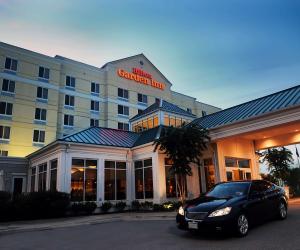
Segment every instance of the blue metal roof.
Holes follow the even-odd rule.
[[[278,111],[285,109],[294,107],[300,104],[300,85],[291,88],[280,91],[248,102],[226,109],[217,112],[194,120],[192,123],[196,123],[201,126],[205,128],[210,129],[219,127],[241,121],[256,117],[262,115]]]
[[[168,102],[164,100],[160,101],[162,102],[156,102],[151,105],[140,113],[130,119],[130,121],[133,121],[143,117],[147,116],[147,115],[157,111],[160,110],[176,114],[193,118],[195,118],[197,117],[193,114],[181,108],[174,104]]]
[[[72,135],[70,135],[58,140],[59,141],[88,144],[108,146],[130,148],[148,143],[153,141],[157,137],[161,130],[161,126],[138,133],[114,129],[98,127],[92,127],[79,132]]]

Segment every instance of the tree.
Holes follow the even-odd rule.
[[[290,169],[290,173],[288,179],[287,178],[287,183],[290,188],[290,193],[294,195],[292,196],[300,196],[300,168],[296,167],[298,168],[294,168]]]
[[[159,138],[154,141],[155,149],[154,147],[154,152],[158,149],[164,153],[172,162],[172,166],[170,169],[171,173],[175,174],[175,178],[177,186],[177,190],[179,194],[179,198],[183,204],[186,196],[186,176],[192,176],[192,170],[190,166],[191,163],[195,163],[199,166],[201,163],[201,157],[204,150],[206,150],[210,141],[210,138],[207,130],[196,124],[191,124],[181,127],[164,127]]]
[[[290,169],[290,165],[293,164],[294,161],[292,156],[292,152],[284,147],[279,147],[281,148],[275,148],[269,149],[263,152],[262,154],[263,158],[263,162],[267,162],[270,173],[273,177],[279,180],[286,182],[289,176]]]

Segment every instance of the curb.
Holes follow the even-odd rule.
[[[175,220],[175,215],[173,214],[171,215],[156,215],[152,216],[146,215],[129,215],[107,218],[94,219],[89,219],[85,221],[69,222],[64,221],[56,223],[55,222],[47,225],[47,223],[34,225],[25,225],[25,227],[21,225],[19,226],[15,225],[1,226],[0,227],[0,235],[17,233],[26,232],[41,231],[66,228],[89,225],[95,225],[115,222],[142,221],[148,221],[163,220],[168,221]]]

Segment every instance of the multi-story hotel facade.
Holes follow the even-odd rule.
[[[208,130],[212,141],[203,155],[203,160],[200,166],[192,166],[192,176],[187,177],[188,198],[193,198],[206,191],[217,182],[260,178],[257,150],[300,142],[300,85],[271,94],[224,110],[199,102],[194,98],[172,91],[171,84],[165,76],[142,54],[110,62],[99,68],[71,60],[60,56],[50,57],[6,44],[0,43],[0,82],[1,86],[0,105],[0,153],[5,157],[0,157],[0,190],[7,190],[15,193],[32,191],[57,190],[70,193],[73,201],[94,201],[98,202],[123,200],[129,202],[136,199],[152,201],[158,203],[177,197],[176,180],[169,170],[172,164],[166,155],[159,151],[154,152],[153,141],[159,137],[165,126],[179,126],[183,124],[194,123]]]
[[[164,75],[142,54],[107,63],[100,68],[89,65],[60,56],[51,57],[0,42],[0,74],[1,100],[0,121],[3,132],[0,145],[1,155],[23,157],[59,138],[92,126],[129,130],[129,119],[160,99],[166,100],[199,117],[221,110],[213,106],[199,102],[194,98],[171,90],[172,85]],[[142,79],[133,80],[125,77],[132,74]]]

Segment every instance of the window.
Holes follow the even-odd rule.
[[[65,105],[68,106],[74,107],[75,97],[74,96],[66,95],[65,96]]]
[[[7,80],[8,79],[3,79],[2,90],[3,91],[13,93],[15,92],[15,81]]]
[[[18,61],[14,59],[6,57],[5,65],[5,69],[13,71],[17,71],[17,67]]]
[[[148,100],[147,99],[147,95],[142,94],[138,93],[138,102],[142,103],[147,104]]]
[[[118,129],[121,130],[129,131],[129,124],[127,123],[118,122]]]
[[[64,125],[67,126],[74,126],[74,116],[73,115],[69,115],[65,114],[64,117]]]
[[[155,98],[155,103],[161,104],[160,103],[160,98]]]
[[[142,109],[138,109],[138,114],[140,114],[144,111]]]
[[[57,165],[58,161],[59,160],[55,159],[50,162],[50,190],[52,191],[56,191],[57,189]]]
[[[49,70],[50,72],[49,68],[47,68],[40,66],[39,69],[39,76],[40,78],[49,79]]]
[[[0,156],[5,157],[9,156],[8,155],[8,151],[4,150],[0,150]]]
[[[40,143],[44,143],[45,141],[45,131],[39,130],[34,130],[33,135],[33,142]]]
[[[32,167],[31,172],[31,181],[30,185],[31,183],[30,191],[33,192],[35,191],[36,174],[36,167]]]
[[[118,114],[129,116],[129,107],[121,105],[118,105]]]
[[[99,127],[99,120],[97,119],[90,119],[90,127]]]
[[[37,120],[46,121],[47,110],[46,109],[36,108],[35,113],[35,119]]]
[[[91,110],[93,111],[97,111],[98,113],[99,109],[99,101],[96,101],[92,100],[91,103]]]
[[[48,90],[47,88],[39,87],[37,89],[37,98],[43,99],[47,100],[48,98]]]
[[[71,179],[71,201],[97,201],[97,160],[85,159],[76,159],[72,158]]]
[[[11,116],[12,114],[13,105],[12,103],[4,102],[0,102],[0,115],[6,115]]]
[[[272,187],[272,184],[268,182],[264,181],[253,181],[251,185],[250,193],[258,193],[265,192]]]
[[[38,169],[39,170],[38,177],[38,191],[41,192],[46,191],[47,172],[47,163],[44,163],[40,165],[39,164]]]
[[[166,197],[169,198],[175,198],[179,197],[179,193],[177,189],[177,184],[174,172],[171,171],[172,165],[173,164],[171,160],[167,158],[165,160],[165,169],[166,187]],[[185,180],[185,189],[187,192],[187,186],[186,177]]]
[[[134,166],[135,164],[135,193],[136,199],[149,199],[153,198],[153,183],[152,164],[152,160],[151,158],[149,159],[135,161]]]
[[[118,97],[125,98],[123,99],[128,99],[129,97],[129,95],[128,90],[122,89],[123,88],[118,88]]]
[[[227,180],[228,181],[232,181],[233,180],[233,176],[232,172],[228,171],[226,172]]]
[[[192,113],[192,109],[191,108],[187,108],[187,112],[190,113]]]
[[[70,76],[66,76],[66,86],[73,88],[75,88],[75,78]]]
[[[98,94],[100,93],[100,85],[97,83],[91,82],[91,93]]]
[[[6,126],[0,126],[0,139],[3,140],[9,140],[10,138],[10,127]]]
[[[105,200],[125,200],[126,198],[126,186],[127,188],[126,181],[126,162],[112,161],[105,161]]]
[[[202,111],[202,116],[206,116],[207,114],[207,112],[206,111]]]

